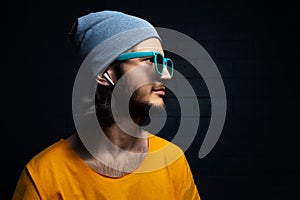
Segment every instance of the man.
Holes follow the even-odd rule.
[[[80,131],[66,139],[62,139],[35,156],[26,166],[21,175],[12,199],[106,199],[110,200],[159,199],[169,199],[192,200],[200,199],[191,171],[183,152],[177,146],[142,129],[149,117],[148,113],[150,108],[162,109],[165,105],[162,98],[165,94],[165,88],[162,81],[170,79],[173,73],[173,61],[165,57],[159,36],[152,25],[142,19],[119,12],[111,11],[103,11],[90,14],[77,19],[71,31],[71,38],[83,63],[92,63],[91,65],[97,85],[95,97],[95,107],[96,115],[102,131],[92,134],[97,136],[97,149],[91,148]],[[128,104],[123,105],[124,100],[128,98]],[[129,110],[130,116],[125,114]]]

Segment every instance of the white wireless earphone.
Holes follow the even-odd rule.
[[[109,83],[110,81],[110,84],[114,86],[115,84],[106,72],[102,75],[106,78],[106,79]]]

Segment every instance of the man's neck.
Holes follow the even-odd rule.
[[[109,128],[105,129],[105,135],[109,140],[112,144],[114,144],[117,148],[110,149],[109,148],[110,152],[118,153],[118,149],[121,150],[128,151],[136,153],[139,153],[146,152],[148,147],[148,141],[147,132],[146,132],[142,130],[138,127],[124,130],[121,130],[119,126],[115,124],[114,124]]]
[[[141,130],[140,130],[134,134],[140,133],[141,138],[134,137],[125,133],[118,127],[118,126],[114,125],[109,128],[105,130],[105,134],[100,134],[101,138],[99,143],[98,154],[96,155],[90,153],[87,150],[80,140],[80,139],[77,133],[67,139],[66,140],[70,143],[72,147],[75,151],[82,159],[85,163],[99,173],[111,177],[121,177],[137,169],[144,159],[147,153],[148,149],[148,137],[146,132]]]

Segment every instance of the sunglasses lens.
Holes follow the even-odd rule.
[[[166,68],[171,76],[173,75],[173,63],[171,59],[166,59],[165,66],[166,64]]]
[[[166,62],[166,63],[168,70],[171,70],[173,64],[171,60],[169,58]]]
[[[156,65],[158,66],[156,66],[159,73],[162,73],[163,71],[163,56],[161,54],[157,54],[156,57]]]

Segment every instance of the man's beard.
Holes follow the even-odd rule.
[[[130,99],[129,104],[129,112],[131,117],[136,124],[140,126],[147,126],[151,121],[149,114],[149,111],[151,107],[151,113],[161,113],[165,108],[165,104],[158,104],[147,102],[143,102],[138,99],[137,95],[137,91],[135,91]]]

